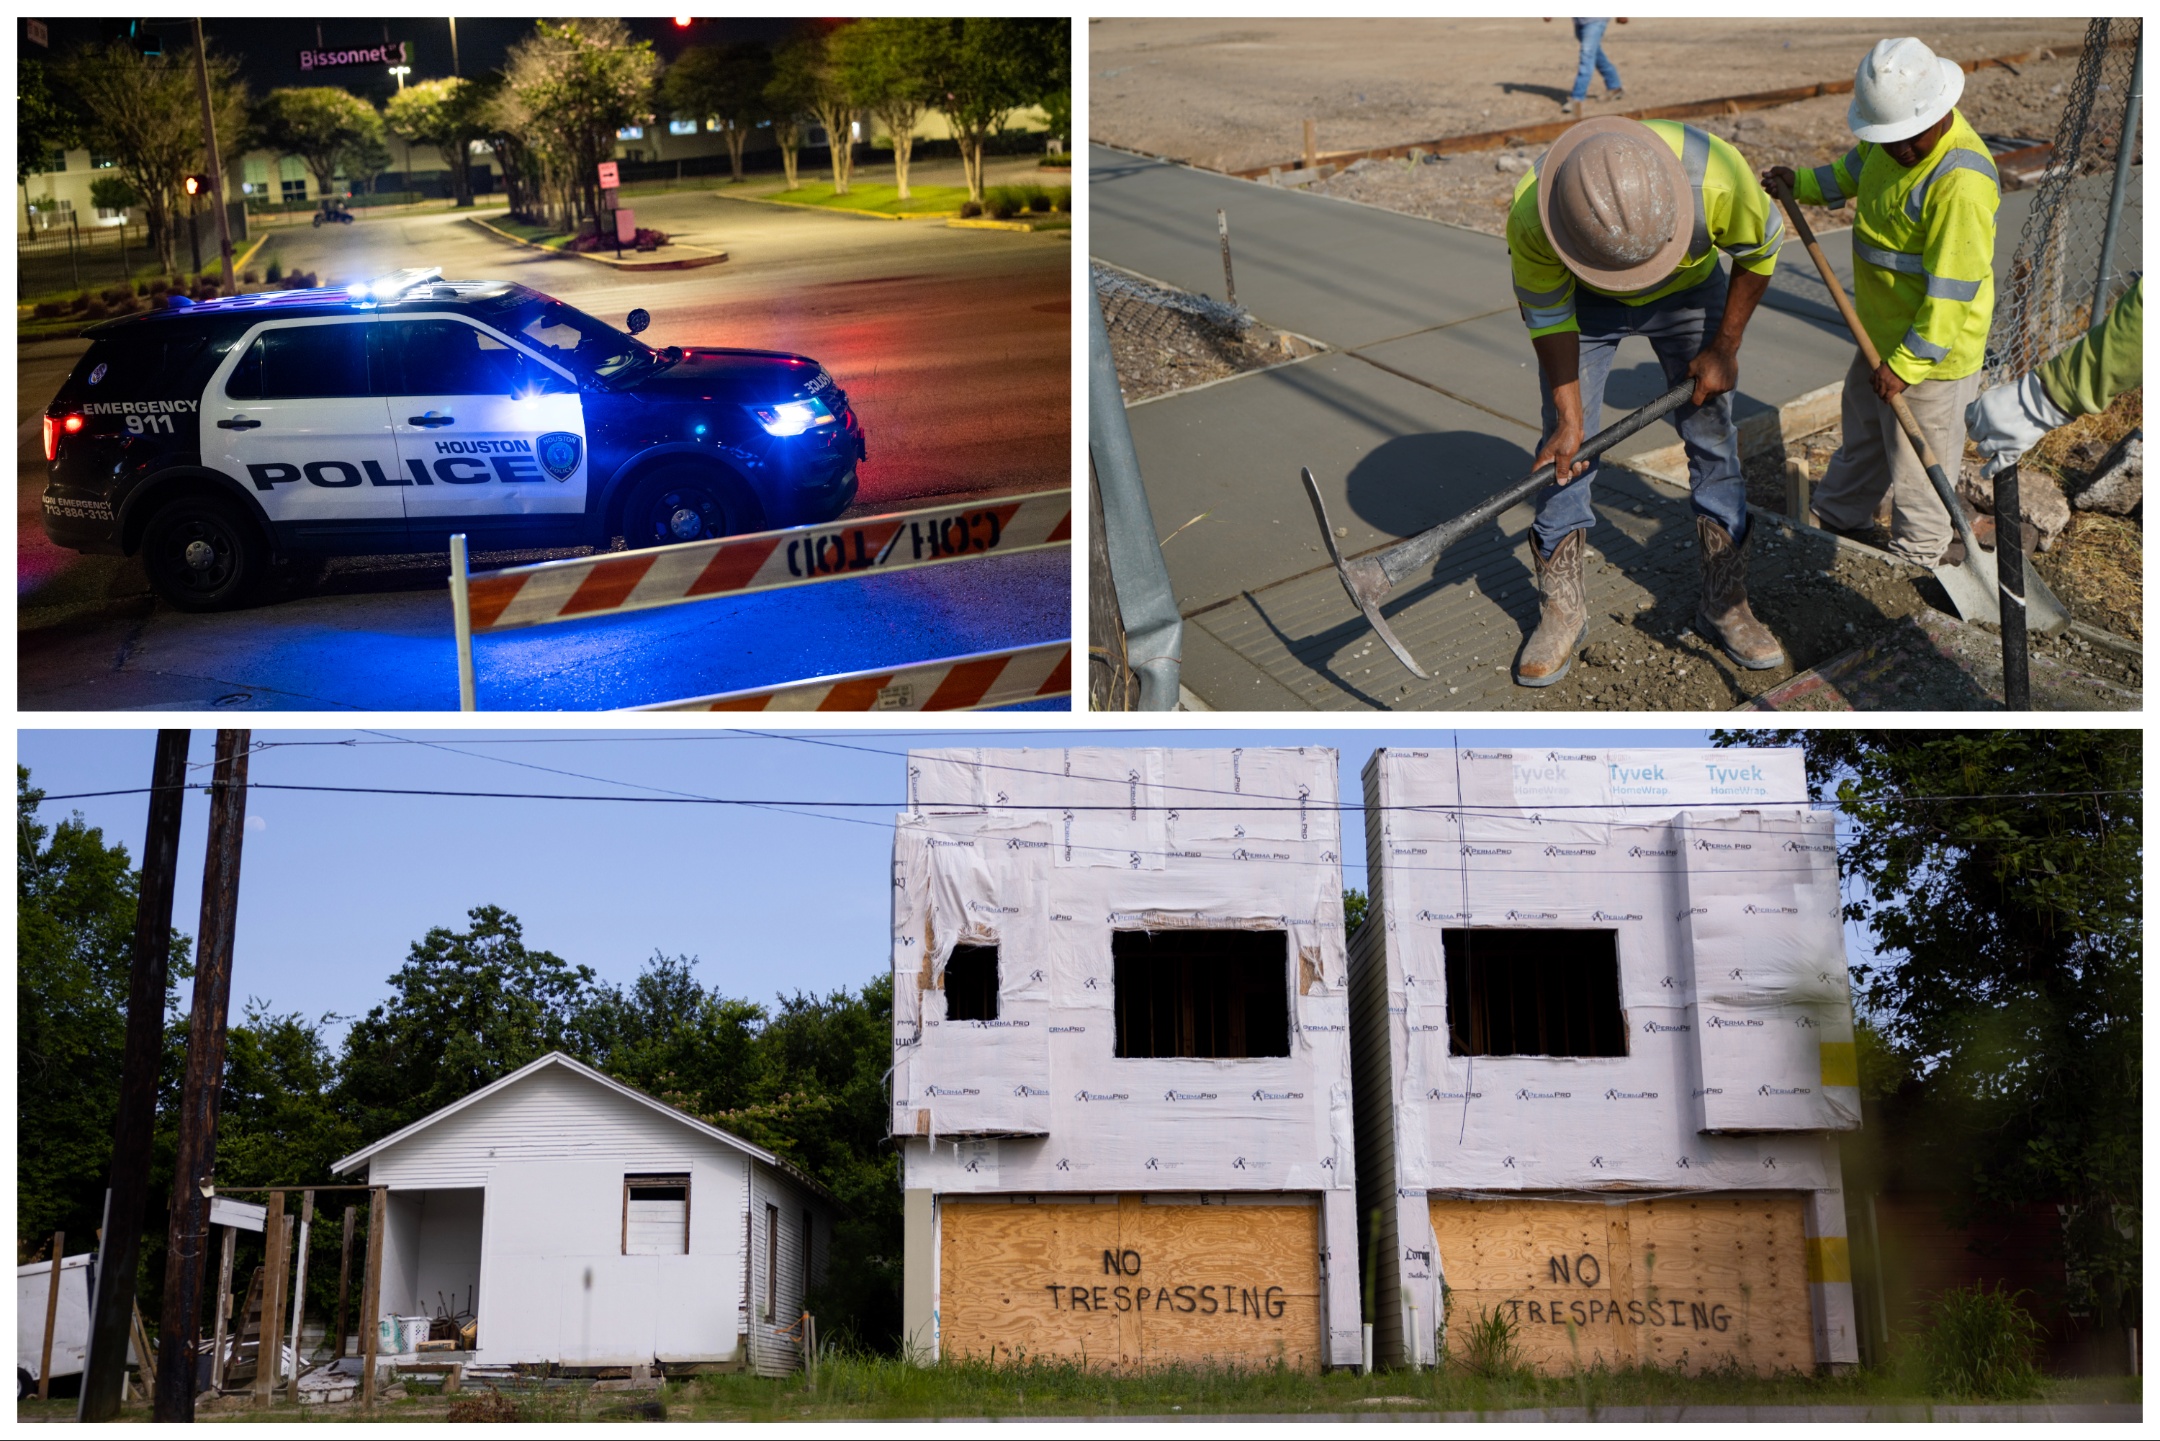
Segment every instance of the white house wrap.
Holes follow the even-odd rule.
[[[902,1141],[909,1210],[908,1325],[911,1343],[928,1355],[1028,1349],[1133,1364],[1178,1357],[1283,1358],[1304,1366],[1353,1363],[1359,1352],[1353,1138],[1336,753],[1320,749],[1089,750],[946,750],[910,754],[910,810],[898,819],[895,842],[893,1131]],[[976,966],[993,946],[995,995],[960,1003],[956,954]],[[1167,986],[1162,1036],[1138,1040],[1148,985]],[[1302,1238],[1303,1257],[1240,1255],[1264,1236]],[[1238,976],[1236,995],[1208,993],[1202,975]],[[1101,1321],[1070,1292],[1109,1306]],[[1195,1207],[1241,1204],[1238,1217]]]
[[[1365,770],[1371,910],[1351,949],[1359,1092],[1361,1210],[1379,1211],[1376,1341],[1382,1360],[1427,1363],[1484,1310],[1506,1307],[1534,1361],[1560,1366],[1573,1356],[1697,1365],[1728,1356],[1754,1368],[1856,1360],[1836,1146],[1829,1132],[1856,1127],[1859,1113],[1832,819],[1809,810],[1799,751],[1556,751],[1543,749],[1377,752]],[[1686,1275],[1693,1258],[1719,1257],[1729,1273]],[[1676,1289],[1688,1292],[1693,1312],[1668,1313]],[[1530,994],[1531,976],[1575,978]]]

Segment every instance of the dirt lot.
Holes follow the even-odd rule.
[[[1430,157],[1422,165],[1404,161],[1360,161],[1343,173],[1312,185],[1311,190],[1497,235],[1504,232],[1506,213],[1521,172],[1543,150],[1543,145]],[[1784,106],[1691,122],[1734,143],[1757,173],[1773,165],[1813,166],[1842,155],[1853,143],[1846,122],[1848,96],[1832,95]],[[1970,76],[1959,108],[1983,134],[2051,140],[2062,110],[2064,93],[2076,70],[2076,59],[2051,59],[2019,64],[2017,74],[1994,66]],[[1850,224],[1850,209],[1829,212],[1809,206],[1809,220],[1820,229]]]
[[[1577,48],[1566,19],[1487,18],[1318,20],[1104,19],[1089,23],[1090,135],[1097,140],[1224,170],[1285,161],[1301,153],[1303,119],[1315,118],[1322,151],[1395,144],[1554,119],[1575,75]],[[2081,41],[2084,18],[1869,20],[1689,18],[1637,18],[1607,31],[1606,48],[1626,85],[1625,109],[1850,78],[1864,49],[1886,36],[1916,35],[1945,56],[1971,60]],[[1588,113],[1598,113],[1601,84],[1594,82]],[[1841,120],[1845,100],[1830,105]]]

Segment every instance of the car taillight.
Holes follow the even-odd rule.
[[[43,423],[46,460],[50,461],[55,458],[58,433],[74,434],[82,430],[86,422],[81,413],[72,413],[60,418],[57,422],[51,417],[45,417]]]

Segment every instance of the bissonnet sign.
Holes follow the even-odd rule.
[[[304,71],[365,65],[408,64],[407,43],[400,41],[365,48],[345,49],[304,49],[299,52],[300,68]]]

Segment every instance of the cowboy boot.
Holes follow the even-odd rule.
[[[1583,587],[1583,559],[1586,546],[1586,530],[1570,530],[1549,556],[1538,556],[1534,533],[1532,547],[1541,596],[1539,624],[1522,649],[1515,667],[1515,681],[1526,687],[1546,687],[1565,677],[1588,630]]]
[[[1703,587],[1695,628],[1707,639],[1715,640],[1739,665],[1752,670],[1771,669],[1784,663],[1785,655],[1772,633],[1752,614],[1746,596],[1747,553],[1752,536],[1752,527],[1747,540],[1736,542],[1719,522],[1700,514],[1695,518],[1700,541]]]

